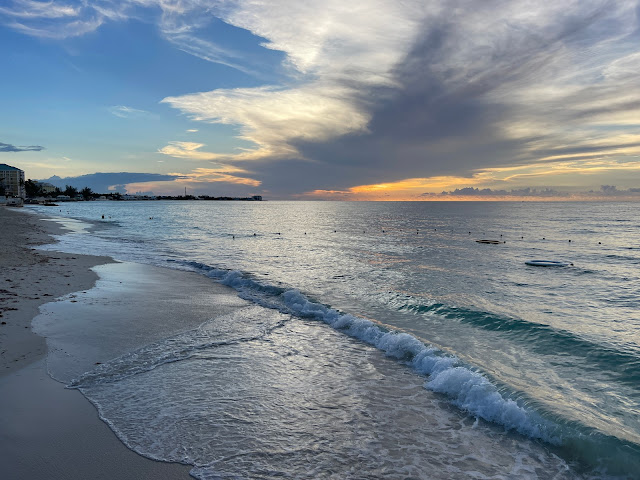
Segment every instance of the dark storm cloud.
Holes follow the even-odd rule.
[[[325,143],[299,142],[294,145],[310,163],[281,162],[264,167],[256,167],[265,188],[282,189],[291,192],[301,189],[327,188],[342,189],[354,185],[441,175],[467,176],[476,169],[527,164],[552,155],[585,154],[639,145],[614,139],[597,145],[590,144],[592,132],[581,124],[607,115],[632,111],[640,105],[640,90],[633,66],[619,69],[613,59],[627,55],[630,43],[639,36],[637,28],[620,41],[620,52],[599,60],[594,57],[619,35],[621,19],[613,1],[592,2],[563,13],[552,12],[534,28],[525,28],[506,17],[502,31],[468,32],[469,14],[475,9],[474,17],[492,27],[491,15],[501,16],[513,2],[498,1],[478,2],[459,1],[448,3],[440,17],[430,19],[424,26],[425,33],[414,45],[407,57],[394,71],[396,87],[363,92],[358,105],[370,114],[369,133],[347,135]],[[562,88],[556,77],[562,75],[580,77],[580,67],[585,69],[584,78],[560,98],[521,101],[522,92],[547,85]],[[532,130],[516,136],[505,134],[505,126],[512,121],[545,123],[557,127],[554,132]],[[565,128],[577,130],[571,138],[565,138]],[[595,62],[597,74],[588,73]],[[624,92],[624,101],[618,98]]]
[[[24,152],[25,151],[39,151],[44,150],[44,147],[35,145],[31,146],[16,146],[9,144],[0,142],[0,153]]]

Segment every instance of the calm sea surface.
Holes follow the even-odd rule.
[[[161,340],[69,380],[96,404],[104,417],[130,447],[149,457],[192,464],[197,478],[559,478],[640,478],[640,210],[635,203],[507,203],[477,202],[371,203],[311,202],[154,202],[83,202],[31,208],[44,214],[97,222],[93,229],[66,234],[54,248],[77,253],[100,253],[124,260],[198,272],[232,287],[253,305],[226,319],[203,318],[200,328]],[[535,258],[573,263],[565,268],[531,267],[524,262]],[[476,243],[479,238],[505,242],[494,245]]]

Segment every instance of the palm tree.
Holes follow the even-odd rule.
[[[93,196],[93,191],[88,187],[84,187],[80,192],[80,194],[85,198],[83,199],[87,200]]]

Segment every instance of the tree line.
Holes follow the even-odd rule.
[[[97,198],[102,195],[94,192],[93,192],[91,188],[85,186],[82,190],[69,185],[66,185],[64,190],[57,187],[53,191],[45,192],[41,184],[30,179],[24,182],[26,196],[31,198],[36,197],[56,197],[59,195],[66,195],[74,199],[78,194],[82,195],[85,200],[88,200],[92,198]]]

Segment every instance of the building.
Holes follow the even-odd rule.
[[[25,198],[25,191],[24,184],[25,182],[24,171],[6,164],[0,164],[0,183],[4,190],[4,194],[8,197],[16,197]]]
[[[41,188],[40,189],[42,193],[47,194],[53,193],[55,192],[57,187],[50,183],[35,181],[36,185]]]

